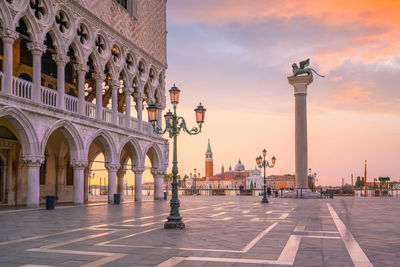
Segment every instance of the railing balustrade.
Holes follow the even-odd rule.
[[[55,107],[57,106],[57,91],[53,89],[52,89],[42,86],[41,89],[41,101],[43,104]]]
[[[97,108],[96,104],[91,103],[87,102],[86,103],[86,116],[90,117],[91,118],[96,118],[96,106]]]
[[[102,117],[103,121],[107,122],[111,122],[112,120],[112,110],[111,110],[107,108],[103,108],[102,115],[103,115]]]
[[[3,72],[0,71],[0,91],[2,91],[2,86],[3,76]]]
[[[33,84],[31,82],[15,77],[13,77],[12,88],[12,95],[22,98],[27,99],[31,99],[31,96]]]
[[[67,95],[66,94],[64,98],[65,100],[65,106],[66,110],[77,113],[78,98],[73,96]]]
[[[130,128],[133,129],[137,130],[138,128],[138,120],[135,118],[131,117],[131,119]]]
[[[123,128],[126,124],[125,121],[126,123],[126,118],[125,114],[119,113],[118,111],[118,125],[123,126]]]

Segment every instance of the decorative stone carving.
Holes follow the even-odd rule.
[[[119,171],[117,170],[120,169],[120,164],[118,163],[107,163],[106,162],[105,167],[108,171],[115,172]]]
[[[101,73],[95,73],[91,76],[93,76],[94,80],[96,80],[96,82],[101,81],[101,82],[105,80],[106,77],[105,74]]]
[[[15,40],[19,38],[19,33],[13,31],[9,29],[3,28],[1,28],[0,31],[0,37],[1,37],[3,42],[13,44]]]
[[[46,51],[47,47],[45,45],[38,42],[31,42],[27,44],[28,49],[31,51],[32,55],[38,55],[40,56]]]
[[[165,175],[166,173],[166,171],[164,170],[159,169],[155,168],[153,168],[152,167],[151,172],[154,176]]]
[[[70,59],[67,55],[61,54],[54,54],[52,57],[55,62],[56,62],[57,66],[65,66],[70,60]]]
[[[39,167],[43,164],[45,160],[44,156],[38,155],[24,155],[22,159],[26,166],[31,167]]]
[[[146,170],[145,169],[144,167],[132,167],[132,171],[136,174],[137,173],[142,173]]]
[[[87,161],[71,160],[71,167],[75,169],[82,169],[82,170],[86,168],[88,164],[88,162]]]

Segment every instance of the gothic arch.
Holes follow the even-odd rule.
[[[148,155],[152,164],[152,168],[158,169],[159,170],[163,170],[164,166],[163,158],[163,154],[160,148],[157,144],[152,142],[152,143],[149,144],[145,150],[145,152],[143,155],[143,162],[145,158],[147,154]]]
[[[116,150],[116,146],[114,142],[112,137],[108,131],[101,129],[100,129],[94,133],[88,141],[86,145],[85,154],[87,158],[89,154],[89,150],[91,145],[96,138],[98,138],[104,149],[105,162],[109,163],[117,163],[119,159],[117,159],[116,154],[117,156]]]
[[[14,26],[13,28],[15,31],[19,24],[20,19],[22,19],[26,25],[27,27],[28,32],[32,40],[32,41],[41,43],[42,44],[44,40],[41,35],[42,31],[35,19],[30,12],[27,11],[19,13],[15,18],[14,21]]]
[[[13,28],[12,25],[12,16],[7,6],[6,7],[6,3],[2,2],[0,5],[0,27],[8,29]]]
[[[66,120],[61,120],[54,123],[46,132],[43,137],[41,145],[41,152],[43,155],[49,138],[53,132],[59,129],[67,140],[70,150],[71,156],[71,160],[87,160],[83,156],[83,151],[84,149],[83,142],[78,131],[72,123]]]
[[[17,132],[19,136],[22,147],[22,155],[40,155],[39,144],[37,134],[33,126],[30,122],[29,118],[27,118],[25,114],[18,109],[14,107],[7,107],[0,109],[0,118],[5,118],[11,122]]]
[[[132,166],[136,166],[136,167],[145,165],[144,164],[144,156],[142,159],[142,152],[140,146],[138,142],[135,138],[130,136],[123,141],[118,151],[117,158],[120,159],[123,150],[125,146],[128,146],[129,154],[131,158],[132,164],[131,162]]]

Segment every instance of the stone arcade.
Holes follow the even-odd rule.
[[[93,161],[99,153],[104,153],[105,167],[108,171],[109,202],[113,201],[113,193],[123,193],[123,179],[126,168],[132,168],[135,175],[135,201],[142,200],[141,190],[142,176],[146,155],[150,158],[155,187],[155,199],[162,199],[163,176],[168,165],[168,141],[153,134],[151,123],[142,119],[143,107],[153,101],[160,108],[157,121],[161,125],[162,111],[165,107],[166,33],[166,1],[63,0],[2,0],[0,4],[0,58],[2,65],[0,73],[1,88],[0,95],[0,202],[10,205],[25,205],[36,208],[48,194],[58,195],[60,202],[85,203],[88,198],[88,177]],[[132,164],[127,165],[129,158]]]

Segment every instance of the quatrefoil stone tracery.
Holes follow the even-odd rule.
[[[45,10],[43,6],[42,8],[41,1],[39,0],[30,0],[30,7],[33,11],[36,18],[39,19],[40,19],[45,16],[46,11]]]
[[[59,11],[55,18],[55,20],[58,25],[59,30],[63,33],[65,32],[65,30],[69,29],[69,25],[68,21],[64,12],[60,11]]]

